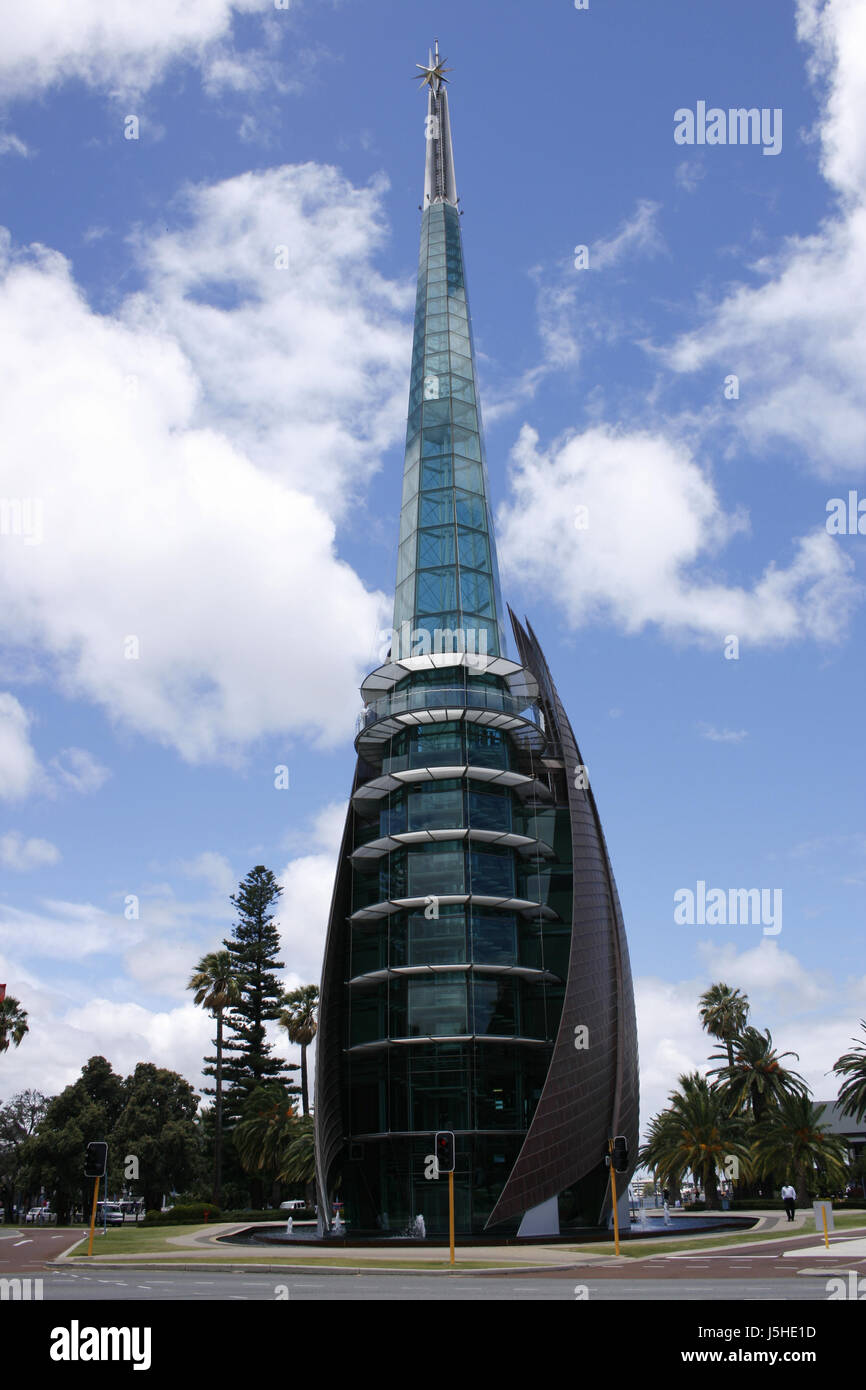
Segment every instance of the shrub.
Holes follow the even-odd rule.
[[[207,1221],[212,1222],[222,1220],[219,1208],[210,1203],[192,1203],[177,1206],[166,1212],[154,1210],[148,1211],[144,1219],[140,1224],[146,1226],[191,1224],[202,1224]]]

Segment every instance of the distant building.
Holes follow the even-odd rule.
[[[456,1228],[462,1232],[558,1231],[560,1218],[594,1225],[608,1218],[608,1137],[626,1135],[633,1169],[638,1139],[638,1059],[632,981],[620,905],[599,817],[578,745],[534,632],[510,614],[517,656],[509,658],[489,498],[443,63],[437,49],[421,72],[428,87],[425,186],[392,642],[361,688],[365,705],[356,736],[357,763],[332,902],[323,969],[316,1074],[315,1116],[320,1212],[330,1213],[337,1182],[349,1229],[400,1231],[422,1216],[428,1234],[447,1230],[448,1184],[431,1163],[435,1130],[456,1133]],[[517,179],[507,198],[521,197]]]
[[[866,1121],[858,1122],[850,1115],[842,1114],[838,1102],[831,1100],[823,1101],[819,1100],[815,1103],[825,1107],[820,1123],[827,1126],[831,1133],[842,1137],[847,1141],[852,1163],[861,1154],[866,1143]]]

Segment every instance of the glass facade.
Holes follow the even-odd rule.
[[[483,442],[458,209],[445,201],[429,205],[423,216],[410,386],[403,493],[393,629],[399,634],[407,622],[411,632],[427,631],[432,647],[436,632],[466,632],[475,649],[498,655],[505,652],[497,561],[493,545]]]
[[[435,1130],[456,1133],[455,1224],[458,1234],[481,1234],[490,1220],[500,1235],[513,1234],[526,1211],[557,1195],[571,1218],[598,1219],[607,1184],[601,1146],[612,1131],[637,1136],[636,1042],[628,960],[615,886],[591,793],[573,788],[569,769],[583,762],[536,639],[512,619],[521,662],[507,659],[445,94],[431,89],[427,120],[435,134],[428,148],[394,613],[395,638],[388,661],[367,677],[356,739],[358,763],[340,857],[326,944],[316,1064],[316,1153],[322,1210],[338,1191],[349,1230],[401,1232],[422,1215],[429,1234],[448,1231],[448,1183],[429,1176]],[[589,1026],[594,1046],[581,1055],[572,1041],[577,1023]]]

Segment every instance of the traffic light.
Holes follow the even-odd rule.
[[[100,1141],[95,1141],[87,1144],[85,1161],[84,1176],[90,1178],[99,1178],[104,1176],[107,1168],[108,1146],[106,1142]]]
[[[455,1139],[452,1131],[440,1131],[435,1134],[434,1152],[439,1173],[448,1173],[455,1171]]]
[[[627,1171],[629,1165],[628,1150],[628,1145],[625,1136],[615,1136],[613,1142],[613,1165],[616,1172],[623,1172]]]

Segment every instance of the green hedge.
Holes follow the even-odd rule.
[[[765,1210],[780,1211],[784,1210],[784,1203],[779,1199],[758,1197],[750,1199],[732,1199],[730,1203],[730,1211],[756,1211]],[[834,1210],[842,1212],[866,1209],[866,1202],[862,1199],[858,1201],[833,1201]],[[811,1198],[804,1208],[798,1201],[796,1208],[802,1210],[811,1209]]]
[[[314,1213],[309,1210],[298,1210],[290,1212],[276,1209],[258,1210],[231,1210],[222,1212],[213,1203],[191,1203],[179,1205],[166,1212],[150,1210],[139,1224],[143,1226],[156,1226],[190,1224],[200,1225],[205,1223],[226,1222],[256,1224],[279,1221],[285,1223],[290,1215],[294,1219],[314,1220]]]
[[[251,1224],[280,1221],[284,1224],[290,1216],[295,1220],[308,1220],[315,1219],[315,1213],[311,1210],[304,1210],[300,1209],[289,1211],[273,1209],[255,1211],[239,1210],[225,1211],[219,1219],[224,1222],[247,1222]]]
[[[212,1204],[203,1203],[176,1206],[168,1211],[149,1210],[140,1225],[145,1226],[154,1226],[188,1224],[201,1224],[207,1221],[213,1222],[223,1219],[220,1212],[219,1208]]]

